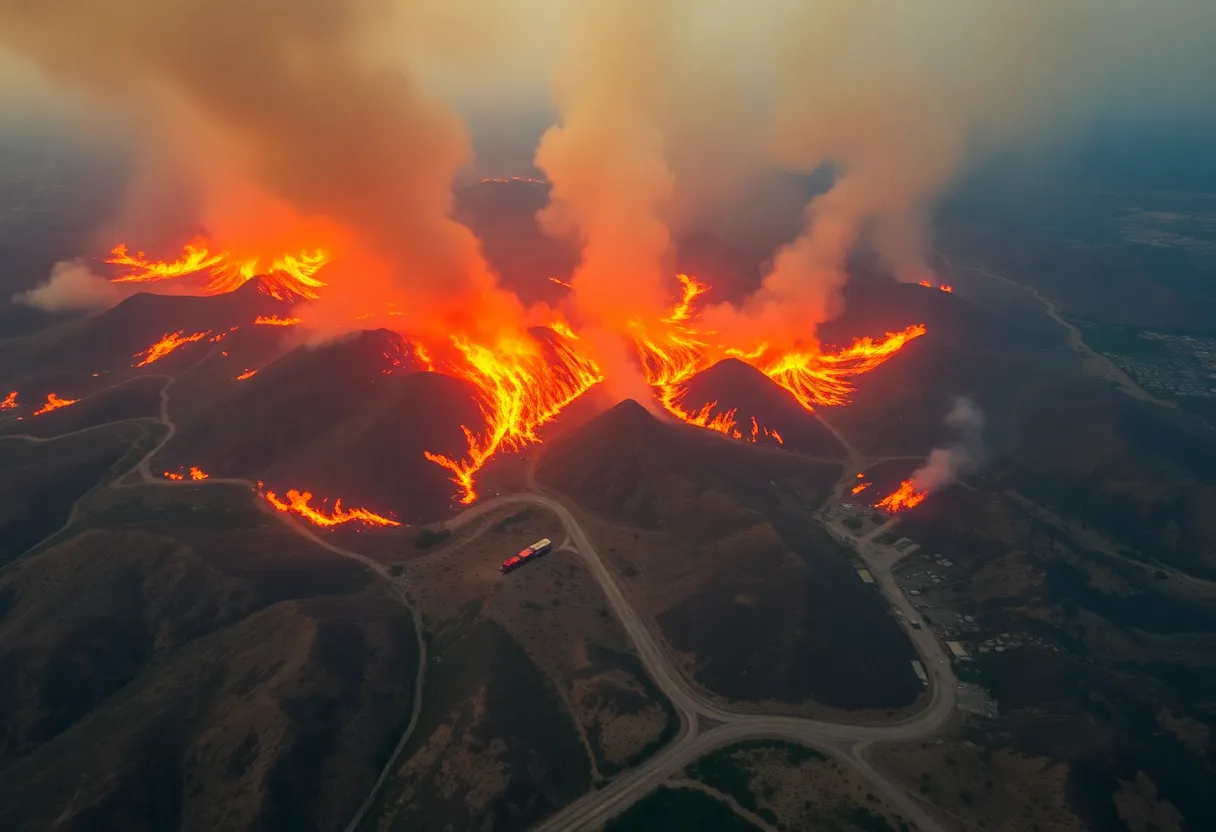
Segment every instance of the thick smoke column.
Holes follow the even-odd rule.
[[[847,256],[867,239],[902,281],[917,281],[927,276],[928,218],[934,201],[968,163],[998,151],[1050,141],[1087,125],[1097,116],[1140,106],[1175,107],[1200,113],[1216,104],[1216,86],[1204,72],[1213,69],[1209,39],[1216,30],[1216,4],[1203,0],[1180,0],[1157,8],[1122,0],[996,0],[980,3],[933,0],[894,4],[883,0],[816,0],[800,4],[775,38],[778,52],[771,140],[773,162],[806,172],[831,163],[837,172],[834,188],[808,206],[804,232],[776,255],[760,289],[740,307],[719,306],[710,317],[715,327],[737,341],[789,346],[812,342],[816,325],[837,315]]]
[[[912,487],[918,492],[931,494],[954,482],[963,474],[977,470],[983,463],[986,457],[982,436],[984,424],[984,413],[974,401],[966,397],[958,397],[951,412],[945,417],[944,424],[958,433],[956,441],[946,446],[933,449],[925,465],[915,471],[911,478]]]
[[[673,178],[664,157],[664,139],[657,122],[664,81],[670,75],[671,37],[678,6],[677,0],[588,0],[570,5],[570,23],[552,79],[553,95],[561,122],[543,136],[534,161],[553,183],[549,206],[540,215],[541,226],[551,235],[576,237],[582,244],[582,257],[571,281],[579,316],[587,323],[623,332],[635,316],[650,322],[661,316],[668,294],[667,261],[671,240],[660,214],[661,204],[672,195]]]
[[[96,92],[117,110],[132,114],[156,141],[169,143],[188,161],[206,193],[204,222],[249,232],[249,223],[274,221],[273,237],[313,236],[320,230],[363,257],[344,256],[352,273],[340,276],[325,301],[355,310],[407,290],[414,324],[484,328],[518,315],[515,299],[498,289],[471,232],[449,218],[451,179],[471,152],[462,125],[448,106],[427,97],[398,67],[401,44],[435,28],[465,27],[466,38],[475,36],[471,15],[456,21],[440,0],[404,4],[385,0],[339,2],[176,0],[115,0],[103,3],[68,0],[40,3],[0,0],[0,46],[33,61],[52,77]],[[328,244],[329,240],[303,239],[302,245]]]

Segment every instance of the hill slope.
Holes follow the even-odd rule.
[[[910,667],[913,649],[889,617],[886,604],[860,581],[844,554],[811,516],[841,471],[840,467],[733,441],[696,428],[662,423],[636,403],[626,400],[550,446],[540,463],[537,476],[544,485],[560,490],[607,523],[591,521],[594,535],[642,608],[652,616],[673,648],[690,659],[686,669],[701,685],[732,700],[783,702],[787,709],[892,709],[910,705],[922,691]]]

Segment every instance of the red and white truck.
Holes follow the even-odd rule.
[[[501,573],[505,574],[518,568],[527,562],[547,554],[553,546],[550,539],[546,538],[540,540],[524,549],[514,556],[503,562],[500,569]]]

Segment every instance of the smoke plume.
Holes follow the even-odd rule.
[[[518,316],[518,303],[498,287],[470,231],[449,218],[452,175],[469,159],[469,142],[460,121],[446,104],[429,98],[404,71],[398,49],[429,40],[472,51],[490,46],[479,24],[494,4],[360,0],[329,2],[207,0],[26,3],[22,0],[0,0],[0,46],[31,60],[53,78],[91,91],[153,142],[166,142],[188,161],[204,195],[203,222],[212,233],[218,227],[238,228],[248,237],[272,236],[295,243],[297,251],[325,245],[341,249],[325,301],[347,312],[372,311],[387,299],[408,297],[412,324],[452,329]],[[247,199],[288,208],[255,215]],[[314,239],[319,228],[339,239]]]
[[[984,413],[974,401],[966,397],[957,397],[953,408],[944,420],[944,424],[958,435],[956,440],[947,446],[934,448],[925,464],[912,474],[911,481],[914,488],[919,492],[933,493],[956,481],[961,475],[977,470],[983,463],[986,457],[982,436],[984,424]]]
[[[549,206],[538,216],[543,229],[552,236],[575,237],[582,245],[582,255],[571,281],[578,314],[584,322],[623,332],[635,317],[650,322],[661,316],[667,295],[670,236],[659,210],[673,189],[673,177],[665,159],[663,136],[657,121],[664,80],[670,76],[671,38],[678,6],[677,0],[591,0],[572,5],[562,52],[553,71],[553,96],[560,122],[543,135],[534,162],[553,182]]]
[[[808,206],[803,234],[778,252],[760,289],[739,308],[719,307],[711,318],[719,329],[756,340],[811,341],[816,325],[838,314],[846,257],[867,238],[900,280],[917,281],[927,275],[928,218],[933,202],[968,163],[999,151],[1060,138],[1104,113],[1147,105],[1202,112],[1216,104],[1216,87],[1205,72],[1214,68],[1207,41],[1216,30],[1216,3],[1186,0],[1157,9],[1119,0],[998,0],[977,4],[938,0],[896,5],[884,0],[817,0],[799,5],[779,36],[771,138],[772,161],[807,172],[829,163],[838,170],[834,188]]]
[[[13,296],[13,302],[52,312],[105,309],[115,304],[126,295],[120,286],[92,272],[82,260],[78,258],[55,263],[48,279],[34,288]]]

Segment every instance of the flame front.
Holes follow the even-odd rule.
[[[115,246],[106,262],[123,269],[113,282],[143,283],[175,279],[203,273],[209,274],[209,279],[202,291],[210,296],[234,290],[255,277],[262,276],[264,292],[282,300],[298,298],[317,299],[319,290],[327,284],[315,276],[330,261],[329,253],[323,249],[283,255],[270,259],[263,268],[263,258],[256,257],[240,259],[224,251],[212,252],[205,240],[197,239],[186,244],[182,254],[174,261],[155,261],[140,250],[132,254],[125,243]]]
[[[46,402],[32,413],[33,416],[41,415],[48,412],[77,403],[80,399],[65,399],[58,397],[54,392],[48,394]]]
[[[517,450],[540,440],[535,431],[603,378],[598,366],[588,358],[577,353],[563,342],[554,342],[546,352],[535,341],[518,338],[504,338],[492,349],[457,336],[452,342],[465,359],[464,365],[452,371],[476,385],[481,395],[480,408],[487,427],[480,435],[462,425],[468,448],[466,456],[459,460],[427,451],[424,456],[452,472],[451,480],[462,490],[461,502],[467,505],[476,500],[475,475],[500,450]]]
[[[200,332],[185,337],[184,330],[176,333],[162,335],[161,339],[142,352],[137,353],[132,357],[142,359],[132,367],[142,367],[152,363],[166,356],[175,350],[189,343],[200,341],[210,335],[210,331]]]
[[[18,392],[15,390],[7,394],[3,400],[0,400],[0,410],[7,410],[16,408],[18,406],[17,399]]]
[[[896,491],[876,503],[874,507],[894,513],[917,506],[927,498],[928,492],[918,491],[911,481],[903,481]]]
[[[682,421],[739,438],[749,438],[735,426],[735,410],[714,414],[718,402],[712,402],[694,411],[681,405],[687,391],[685,385],[693,376],[725,357],[733,357],[750,364],[791,393],[803,408],[813,412],[817,406],[833,406],[846,404],[853,388],[850,378],[870,371],[899,351],[907,342],[926,333],[925,325],[913,325],[901,332],[887,333],[885,339],[861,338],[848,347],[834,352],[818,350],[796,350],[780,353],[763,344],[750,350],[717,344],[712,341],[714,333],[703,333],[694,328],[697,299],[708,290],[707,286],[686,275],[679,275],[681,294],[671,311],[660,323],[657,336],[651,336],[640,323],[635,323],[634,340],[644,374],[664,409]]]
[[[301,319],[297,317],[280,318],[276,315],[258,316],[254,322],[257,325],[276,326],[285,327],[297,325],[301,323]]]
[[[363,508],[343,509],[340,499],[335,500],[332,511],[327,511],[323,508],[316,508],[310,505],[313,495],[308,491],[301,492],[293,489],[287,491],[285,500],[279,498],[273,491],[267,490],[263,493],[264,498],[280,512],[293,513],[320,527],[333,527],[355,522],[371,526],[386,527],[401,526],[400,522]]]
[[[235,380],[245,380],[252,377],[257,374],[258,371],[255,369],[247,369],[237,376]]]

